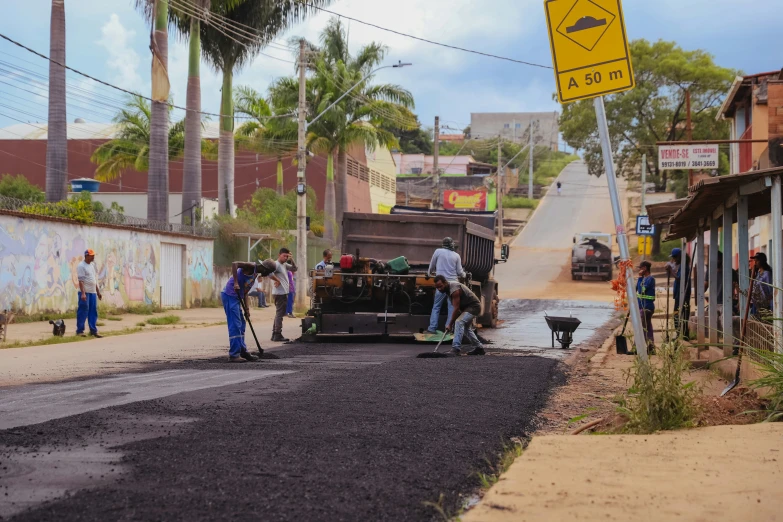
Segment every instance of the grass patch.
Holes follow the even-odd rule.
[[[485,460],[490,471],[488,473],[478,472],[477,475],[482,488],[486,490],[490,489],[508,469],[518,457],[522,455],[523,451],[522,441],[516,439],[512,439],[511,444],[504,444],[502,449],[497,456],[497,460],[494,464],[489,458]]]
[[[103,322],[96,322],[96,326],[105,326],[105,323]]]
[[[539,200],[532,199],[523,197],[505,196],[503,199],[503,204],[504,208],[509,209],[534,209],[539,205]]]
[[[122,317],[118,316],[107,316],[106,319],[110,321],[122,321]]]
[[[693,426],[698,411],[696,400],[701,392],[695,382],[684,383],[683,378],[689,371],[690,367],[687,350],[678,339],[671,342],[663,342],[657,350],[657,364],[653,364],[650,358],[644,363],[638,357],[626,377],[633,382],[626,397],[619,400],[618,411],[627,420],[621,431],[637,434],[648,434],[663,430],[674,430]]]
[[[0,349],[21,348],[21,347],[38,346],[66,344],[76,342],[84,342],[96,339],[90,336],[83,337],[72,335],[60,337],[54,336],[45,339],[26,341],[20,341],[4,344],[0,344]],[[137,327],[135,328],[124,328],[126,329],[100,334],[105,338],[126,335],[141,332],[142,328]]]
[[[135,326],[140,327],[144,328],[147,324],[146,322],[139,322],[135,324],[137,325]]]
[[[753,350],[754,354],[758,356],[759,361],[758,365],[764,376],[761,378],[750,382],[751,387],[758,389],[765,389],[768,391],[767,398],[770,402],[765,412],[763,412],[766,416],[765,422],[783,421],[783,354],[752,348],[747,350]]]
[[[61,319],[76,319],[76,311],[71,312],[61,313],[53,313],[45,312],[30,314],[16,315],[13,322],[16,324],[39,322],[47,322],[51,320],[54,321]]]
[[[157,317],[150,319],[146,321],[147,324],[156,326],[171,325],[179,323],[182,319],[176,315],[164,315],[166,316]]]

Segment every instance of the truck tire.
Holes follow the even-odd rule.
[[[497,328],[498,316],[499,298],[497,290],[497,283],[493,280],[485,281],[481,286],[481,298],[483,302],[482,310],[483,314],[477,319],[478,324],[486,328]]]

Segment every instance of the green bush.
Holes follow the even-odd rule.
[[[539,200],[529,199],[531,198],[508,196],[503,197],[503,204],[504,208],[509,209],[534,209],[538,207]]]
[[[8,174],[4,174],[0,180],[0,195],[27,201],[36,202],[43,202],[45,199],[45,193],[39,188],[28,181],[24,176],[20,175],[15,176]]]
[[[681,241],[678,239],[670,241],[661,242],[660,249],[660,253],[653,255],[653,260],[659,262],[669,261],[670,257],[671,251],[675,248],[681,247]]]
[[[658,350],[657,364],[652,364],[650,359],[643,363],[637,356],[633,368],[629,371],[628,378],[634,382],[629,390],[627,399],[622,400],[617,410],[628,420],[623,429],[626,433],[647,434],[663,430],[672,430],[692,426],[697,412],[696,399],[700,392],[695,382],[683,383],[683,376],[689,372],[688,350],[682,346],[681,341],[677,340],[669,343],[662,343]]]
[[[53,203],[35,203],[22,207],[21,211],[25,213],[73,220],[85,224],[91,224],[94,220],[94,214],[91,203],[83,199],[75,199]]]
[[[766,412],[767,416],[766,421],[779,421],[783,420],[783,354],[768,351],[749,348],[757,355],[760,362],[758,364],[759,368],[764,375],[762,378],[753,381],[749,384],[754,388],[759,389],[766,389],[768,393],[767,397],[770,401],[769,405]]]

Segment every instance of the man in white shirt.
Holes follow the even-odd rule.
[[[461,259],[458,253],[455,252],[455,244],[452,238],[448,237],[442,241],[442,248],[437,249],[433,256],[427,273],[433,276],[443,276],[450,283],[454,282],[458,283],[460,277],[465,278],[466,274],[461,264]],[[427,333],[436,335],[443,302],[447,302],[448,318],[451,318],[453,311],[453,305],[451,300],[446,293],[436,291],[435,293],[433,309],[431,315],[430,324]]]
[[[101,339],[97,329],[98,310],[98,300],[102,298],[97,282],[96,270],[93,264],[95,253],[93,249],[87,249],[84,254],[84,260],[77,266],[77,274],[79,286],[78,298],[76,335],[85,336],[85,320],[89,324],[90,335]]]
[[[323,260],[321,261],[315,266],[315,270],[325,270],[327,265],[332,265],[332,260],[333,254],[330,249],[323,250]]]
[[[280,248],[279,255],[276,265],[276,270],[268,276],[274,283],[274,287],[272,293],[276,310],[271,340],[274,342],[287,342],[288,340],[282,334],[282,330],[283,318],[286,314],[288,301],[289,287],[288,271],[297,272],[297,267],[290,252],[287,248]]]

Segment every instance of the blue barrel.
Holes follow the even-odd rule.
[[[100,182],[94,179],[88,178],[81,178],[79,179],[75,179],[70,181],[71,187],[71,192],[81,192],[85,191],[95,193],[99,192],[100,186]]]

